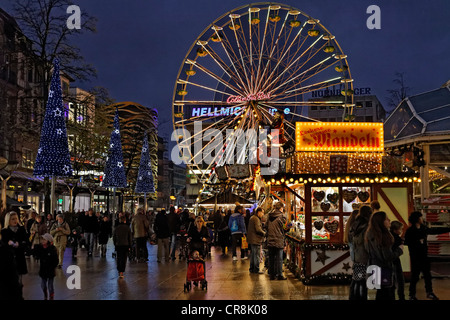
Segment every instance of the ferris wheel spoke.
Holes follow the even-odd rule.
[[[219,54],[217,54],[211,46],[206,46],[201,42],[200,42],[202,46],[204,49],[214,61],[224,72],[229,78],[233,80],[234,83],[238,86],[240,91],[239,93],[242,95],[245,89],[241,86],[243,81],[239,81],[238,77],[232,71],[226,64],[222,59]]]
[[[266,85],[268,81],[269,81],[271,77],[268,78],[264,84],[265,87],[267,85],[267,87],[269,88],[273,86],[286,72],[291,70],[292,68],[292,74],[294,74],[301,70],[303,66],[307,63],[325,46],[321,46],[323,47],[317,49],[314,54],[309,56],[307,60],[302,64],[299,66],[296,65],[299,60],[308,53],[311,52],[315,45],[321,38],[320,36],[316,41],[315,41],[300,55],[279,74],[270,84]]]
[[[325,87],[328,87],[340,84],[340,81],[343,79],[342,76],[327,80],[306,86],[298,87],[301,83],[310,79],[320,74],[321,72],[337,63],[336,59],[335,61],[329,64],[322,64],[314,66],[313,68],[317,66],[317,69],[311,74],[306,77],[307,73],[304,74],[304,76],[297,80],[297,83],[293,83],[287,88],[285,88],[284,93],[286,94],[294,92],[304,88],[309,88],[319,84],[323,87],[316,88],[303,92],[297,94],[295,95],[307,93],[312,91],[321,89]],[[326,84],[334,81],[338,81],[338,83]],[[311,71],[311,67],[310,69],[309,71]]]
[[[229,61],[236,73],[240,81],[240,83],[243,89],[247,95],[250,94],[249,88],[248,87],[248,83],[244,81],[243,77],[244,75],[244,67],[245,66],[241,65],[241,61],[237,55],[231,43],[226,34],[227,33],[223,33],[223,39],[221,42],[222,47],[229,60]],[[220,37],[222,35],[219,35],[217,30],[215,30],[216,34]],[[243,71],[239,71],[238,68],[242,70]]]
[[[300,73],[295,76],[290,78],[286,81],[278,85],[276,88],[272,89],[269,90],[269,93],[273,93],[279,89],[294,81],[302,76],[306,74],[310,71],[313,70],[332,58],[333,57],[327,57],[313,66],[306,70]],[[275,84],[275,81],[273,81],[272,84]]]
[[[248,77],[246,64],[244,62],[244,56],[242,52],[243,50],[239,39],[238,30],[236,30],[236,25],[233,18],[231,17],[230,17],[233,28],[236,43],[240,57],[241,62],[241,66],[244,72],[245,77],[247,82],[247,91],[250,92],[251,92],[249,85],[250,82]],[[241,30],[240,34],[242,33],[243,35],[243,31]],[[244,39],[244,44],[246,44],[245,40]],[[238,25],[242,25],[241,23]]]
[[[240,95],[241,93],[241,91],[233,86],[233,85],[226,81],[221,77],[217,75],[208,69],[197,62],[195,60],[195,63],[194,63],[197,68],[214,79],[221,83],[236,93]]]
[[[283,22],[275,42],[274,43],[274,38],[272,39],[271,48],[267,51],[271,52],[269,53],[267,61],[262,73],[261,78],[261,79],[265,79],[266,73],[269,69],[269,66],[274,53],[282,34],[285,28],[289,14],[287,13],[285,17],[285,18],[284,22]],[[258,89],[260,90],[265,86],[263,85],[259,88]]]
[[[226,92],[215,89],[199,84],[190,81],[184,80],[179,80],[179,83],[182,84],[187,84],[201,88],[207,90],[223,94],[229,96],[232,94]],[[237,92],[237,93],[241,94],[238,92]]]
[[[264,85],[276,74],[282,62],[284,62],[286,56],[290,57],[289,53],[294,44],[301,35],[302,30],[303,31],[304,27],[307,23],[305,21],[303,25],[294,37],[287,48],[286,47],[286,42],[281,52],[281,56],[278,60],[275,66],[272,70],[271,74],[267,78],[262,86],[266,86]],[[280,78],[288,69],[289,71],[289,67],[288,66],[280,75]],[[301,46],[300,46],[293,55],[295,58],[295,56],[298,52],[300,50]],[[302,44],[307,40],[306,36],[304,40]]]

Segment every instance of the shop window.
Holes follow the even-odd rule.
[[[312,216],[312,241],[323,241],[330,242],[328,241],[334,242],[339,241],[340,225],[340,216]]]
[[[370,187],[360,186],[342,186],[342,194],[343,212],[352,212],[356,208],[357,208],[363,204],[370,204],[371,199],[370,197],[371,193]]]
[[[34,168],[34,155],[32,151],[24,148],[23,150],[22,148],[22,166],[23,168],[32,169]]]

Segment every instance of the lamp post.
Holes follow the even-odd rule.
[[[2,185],[1,202],[2,203],[1,210],[2,212],[6,210],[7,204],[6,190],[7,182],[11,177],[13,172],[17,169],[19,162],[15,160],[8,160],[2,157],[0,159],[0,170],[4,170],[7,171],[8,175],[5,179],[1,174],[0,177],[2,181]]]

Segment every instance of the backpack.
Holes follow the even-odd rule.
[[[233,219],[230,230],[231,232],[235,232],[238,231],[239,227],[238,226],[237,218],[233,218]]]

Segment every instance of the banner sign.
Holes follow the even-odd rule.
[[[383,123],[379,122],[361,123],[363,122],[296,122],[296,151],[341,151],[380,152],[384,151],[384,142]]]

